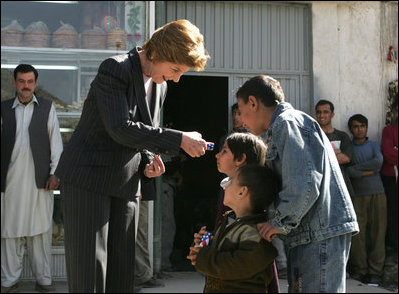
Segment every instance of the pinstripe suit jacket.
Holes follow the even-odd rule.
[[[61,182],[66,181],[70,183],[93,191],[112,196],[130,199],[136,195],[140,178],[144,177],[143,172],[144,165],[149,162],[154,153],[178,154],[182,136],[181,131],[159,128],[160,118],[160,109],[165,98],[167,86],[165,82],[161,85],[153,84],[151,107],[147,104],[139,55],[136,47],[128,53],[107,58],[100,66],[97,75],[93,81],[87,98],[84,104],[80,120],[69,142],[64,150],[55,173],[60,178]]]

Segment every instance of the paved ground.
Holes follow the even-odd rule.
[[[204,282],[204,278],[201,274],[191,271],[189,272],[172,272],[164,273],[163,278],[166,286],[161,288],[152,288],[142,289],[141,293],[202,293]],[[347,279],[347,293],[387,293],[398,292],[393,289],[391,291],[380,287],[369,286],[352,279]],[[39,293],[34,290],[35,281],[22,281],[20,284],[21,293]],[[67,286],[65,281],[55,281],[56,293],[68,293]],[[280,280],[281,293],[288,293],[288,284],[286,280]]]

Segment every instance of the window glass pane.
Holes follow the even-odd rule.
[[[127,33],[127,42],[128,48],[133,48],[133,47],[142,45],[145,40],[145,1],[126,1],[125,8],[125,29]]]
[[[46,97],[54,101],[58,112],[81,112],[83,103],[89,91],[90,85],[96,74],[100,63],[109,56],[127,52],[135,46],[143,45],[145,33],[146,6],[144,1],[1,1],[1,17],[2,35],[1,39],[2,71],[12,72],[17,64],[26,63],[34,65],[39,71],[39,84],[41,89],[46,92]],[[2,100],[7,99],[14,95],[12,87],[2,92]],[[10,78],[9,72],[3,79]],[[5,82],[12,85],[12,79]]]

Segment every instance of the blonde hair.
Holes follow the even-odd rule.
[[[194,69],[196,71],[200,71],[204,69],[207,61],[210,57],[205,49],[203,36],[200,32],[199,29],[188,20],[183,19],[170,22],[159,28],[154,32],[150,39],[144,43],[143,48],[145,50],[147,59],[153,62],[169,62],[178,64],[182,64]]]

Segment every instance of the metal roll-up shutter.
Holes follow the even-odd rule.
[[[268,74],[281,81],[287,100],[296,108],[310,113],[312,105],[311,36],[311,10],[309,4],[268,2],[232,1],[166,1],[166,22],[184,18],[189,20],[199,27],[205,38],[206,46],[211,58],[204,73],[221,74],[229,77],[229,94],[230,104],[235,102],[234,92],[247,79],[258,74]]]

